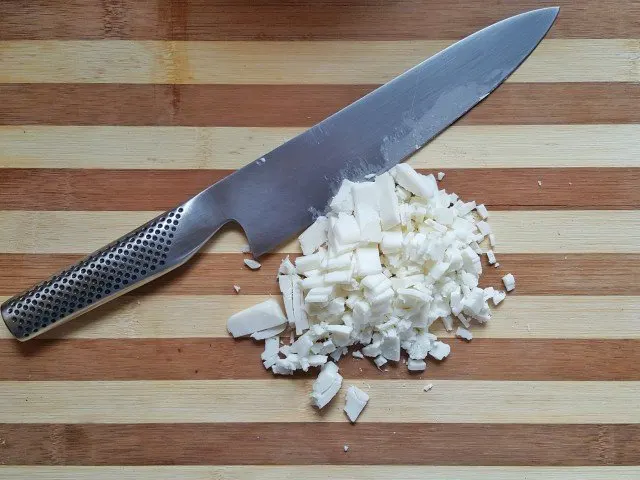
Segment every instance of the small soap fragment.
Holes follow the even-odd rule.
[[[331,210],[338,212],[352,213],[354,209],[352,190],[353,182],[348,180],[344,180],[341,185],[338,191],[331,201],[330,206]]]
[[[423,387],[423,391],[425,392],[429,392],[433,387],[433,385],[431,382]]]
[[[468,341],[472,340],[473,336],[471,332],[465,328],[461,327],[458,327],[455,333],[456,337],[458,337]]]
[[[258,331],[251,334],[251,338],[255,340],[261,340],[276,336],[283,332],[286,327],[286,324],[281,324],[281,325]]]
[[[237,337],[251,334],[263,330],[278,326],[286,323],[286,318],[277,301],[273,299],[268,300],[248,308],[231,316],[228,321],[227,327],[232,336]]]
[[[358,351],[353,351],[352,354],[353,357],[359,359],[363,359],[364,357],[364,356],[361,351],[357,350]]]
[[[488,217],[489,216],[488,211],[485,205],[483,204],[481,204],[476,206],[476,210],[477,212],[483,220],[486,220]]]
[[[412,359],[410,358],[407,363],[407,367],[409,371],[424,371],[426,368],[426,362],[423,360],[416,359]]]
[[[506,292],[502,291],[495,291],[492,298],[492,301],[495,306],[499,305],[506,297]]]
[[[379,210],[381,225],[383,230],[388,230],[400,224],[401,219],[400,218],[398,199],[395,193],[395,185],[393,179],[389,173],[384,173],[376,178],[375,183],[377,189],[379,206]]]
[[[297,273],[295,265],[291,262],[290,257],[287,255],[282,261],[279,267],[278,273],[281,275],[294,275]]]
[[[495,264],[497,260],[493,250],[489,250],[486,252],[489,264],[493,265],[494,264]]]
[[[443,172],[438,172],[437,177],[437,179],[438,181],[442,181],[445,176],[445,173]]]
[[[429,355],[437,360],[441,360],[448,356],[450,352],[450,347],[449,345],[439,341],[435,341],[430,351],[429,350]]]
[[[299,242],[304,255],[310,255],[320,247],[327,242],[328,220],[325,216],[319,216],[312,225],[299,236]]]
[[[381,355],[380,355],[374,359],[374,362],[375,364],[378,368],[379,369],[387,363],[387,359],[385,358]]]
[[[344,409],[347,416],[352,423],[355,423],[369,401],[369,395],[355,386],[351,385],[348,389],[346,395],[346,403]]]
[[[345,444],[343,447],[343,449],[345,453],[348,452],[349,448],[349,445]]]
[[[514,276],[510,273],[508,273],[508,274],[502,277],[503,284],[504,284],[507,291],[509,292],[515,289],[516,284]]]
[[[483,236],[486,236],[490,234],[492,230],[490,226],[487,222],[483,221],[479,221],[478,223],[477,221],[477,226]]]
[[[256,270],[260,268],[261,267],[261,263],[253,259],[244,259],[244,262],[246,266],[253,270]]]
[[[313,404],[320,409],[327,405],[335,396],[341,388],[343,378],[338,372],[338,368],[334,362],[327,362],[322,368],[322,370],[313,385],[313,390],[311,397]]]
[[[394,167],[395,174],[395,178],[398,184],[415,195],[418,195],[427,198],[431,198],[437,191],[437,184],[433,175],[423,176],[417,172],[406,163],[400,163]]]
[[[241,289],[241,287],[237,285],[233,285],[233,287],[236,293],[239,293]]]
[[[355,253],[356,263],[356,271],[359,276],[364,276],[382,273],[382,266],[380,260],[379,253],[377,248],[363,247],[356,249],[356,255]]]

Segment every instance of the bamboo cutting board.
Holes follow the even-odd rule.
[[[283,253],[298,253],[293,242],[265,259],[262,269],[253,273],[242,266],[242,233],[229,228],[190,265],[38,339],[20,345],[0,328],[0,478],[43,479],[252,479],[553,479],[640,478],[640,26],[640,4],[634,0],[484,1],[411,0],[384,2],[360,0],[327,2],[179,0],[6,0],[0,3],[0,298],[5,299],[198,191],[461,37],[502,18],[532,8],[560,4],[561,14],[549,35],[526,63],[487,100],[410,160],[417,169],[446,172],[444,188],[489,205],[503,270],[486,269],[485,284],[498,285],[500,275],[512,271],[519,285],[486,328],[475,328],[472,343],[451,339],[452,356],[440,364],[432,362],[423,376],[410,376],[403,367],[380,373],[368,361],[343,360],[344,381],[370,390],[371,401],[357,425],[351,426],[341,413],[342,397],[320,415],[306,404],[312,378],[274,379],[259,363],[260,345],[228,339],[224,326],[229,314],[278,292],[273,276]]]

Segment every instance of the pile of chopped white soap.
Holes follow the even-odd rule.
[[[457,195],[439,189],[433,175],[421,175],[406,164],[401,164],[371,181],[356,183],[345,180],[330,204],[329,213],[319,217],[299,238],[303,254],[292,263],[287,256],[280,267],[278,279],[284,302],[286,317],[275,300],[269,300],[232,316],[227,327],[233,336],[251,335],[256,340],[265,339],[264,366],[275,374],[290,375],[296,371],[321,366],[322,370],[313,386],[312,401],[319,408],[324,407],[340,390],[343,380],[335,363],[354,345],[362,349],[351,351],[355,358],[371,357],[379,369],[389,361],[399,362],[402,348],[408,353],[407,367],[411,371],[425,371],[427,356],[440,361],[450,353],[450,346],[428,331],[431,325],[440,319],[447,331],[452,331],[457,320],[456,337],[472,340],[470,329],[472,321],[483,323],[491,319],[490,302],[497,306],[506,296],[505,291],[477,287],[482,272],[481,255],[486,254],[490,265],[498,266],[492,249],[483,251],[479,244],[487,237],[490,247],[495,246],[495,238],[487,221],[488,213],[484,205],[461,201]],[[352,422],[356,419],[368,401],[368,395],[355,387],[349,387],[345,411]],[[288,327],[292,328],[290,344],[282,344],[279,335]],[[507,291],[516,288],[513,274],[502,277]]]

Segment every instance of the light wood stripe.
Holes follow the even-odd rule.
[[[0,41],[0,83],[78,83],[187,84],[382,84],[450,45],[450,41],[387,41],[365,42],[342,41],[302,42],[213,42],[191,41],[186,42],[154,41],[23,41]],[[640,72],[635,68],[634,58],[640,55],[640,40],[544,40],[531,56],[507,81],[522,82],[640,82]]]
[[[2,381],[0,423],[153,423],[286,422],[344,422],[342,395],[320,414],[308,405],[308,396],[313,380],[284,378],[273,380],[155,381],[18,382]],[[623,424],[640,422],[640,382],[526,382],[438,380],[427,396],[422,388],[429,375],[425,374],[423,378],[415,381],[387,380],[348,381],[369,392],[372,399],[360,418],[362,422],[460,423],[593,424]]]
[[[15,125],[104,125],[159,126],[295,127],[313,125],[373,90],[377,85],[229,85],[79,84],[0,84],[0,124]],[[640,100],[640,83],[581,82],[577,83],[505,83],[459,121],[461,125],[577,124],[640,123],[640,111],[634,107]]]
[[[407,0],[373,11],[368,0],[335,1],[307,4],[269,0],[250,5],[243,2],[189,2],[188,8],[174,0],[162,0],[151,3],[125,0],[105,4],[99,0],[69,0],[61,10],[56,0],[38,0],[36,9],[29,0],[14,0],[0,3],[0,39],[101,39],[105,38],[199,40],[236,40],[381,39],[459,38],[504,18],[530,9],[548,6],[561,6],[561,12],[550,33],[550,37],[589,38],[623,38],[640,36],[640,28],[635,20],[640,14],[637,3],[632,0],[610,0],[605,3],[595,0],[546,0],[542,1],[520,0],[491,4],[491,9],[481,0],[467,0],[462,4],[439,0],[426,3],[419,0]]]
[[[640,295],[640,284],[637,280],[640,269],[640,254],[613,254],[593,253],[584,254],[500,254],[501,267],[497,269],[486,266],[481,282],[483,286],[500,286],[502,276],[509,271],[517,277],[517,295]],[[261,257],[262,268],[256,271],[249,269],[243,264],[243,254],[204,254],[197,256],[186,265],[166,274],[149,284],[135,290],[134,295],[192,295],[235,294],[231,285],[240,285],[244,294],[268,294],[279,295],[275,274],[283,256],[274,254]],[[0,295],[12,295],[26,289],[83,259],[82,255],[58,254],[0,254]]]
[[[169,210],[208,186],[230,174],[234,170],[140,170],[7,168],[2,170],[0,181],[0,210],[91,211],[120,211]],[[640,168],[577,168],[568,168],[442,169],[447,174],[439,187],[456,193],[462,198],[481,198],[490,210],[562,209],[623,210],[640,209]],[[423,174],[438,172],[431,169],[420,169]]]
[[[266,299],[266,295],[245,295],[242,290],[240,295],[179,296],[173,295],[151,295],[122,297],[82,317],[48,332],[39,338],[54,339],[72,339],[203,338],[227,338],[226,322],[230,315]],[[640,297],[628,296],[537,296],[515,295],[493,310],[493,320],[484,326],[474,326],[473,331],[474,338],[576,339],[640,339]],[[443,337],[452,337],[439,325],[434,327],[434,332]],[[6,328],[0,328],[0,339],[12,338]],[[232,294],[232,286],[230,281],[228,289]],[[614,323],[605,319],[614,318]],[[7,299],[0,297],[0,302]]]
[[[131,169],[238,169],[303,131],[303,128],[212,127],[40,126],[34,125],[0,126],[0,168],[54,168]],[[538,125],[452,126],[409,159],[409,163],[416,168],[434,169],[481,168],[636,167],[640,167],[640,147],[636,140],[640,135],[640,124],[624,125]]]
[[[93,467],[73,466],[0,466],[0,476],[8,480],[16,478],[28,478],[32,480],[58,480],[62,478],[69,480],[83,480],[89,478],[96,480],[111,480],[117,478],[121,480],[200,480],[205,478],[247,480],[259,478],[263,480],[324,480],[328,478],[335,480],[387,480],[391,478],[401,478],[405,480],[512,480],[516,479],[539,480],[600,480],[604,478],[635,479],[640,476],[640,467],[505,467],[475,466],[471,467],[451,466],[410,466],[402,465],[374,466],[366,465],[270,466],[198,466],[172,465],[170,466],[116,466]]]
[[[0,381],[60,381],[237,380],[273,380],[273,374],[264,368],[260,359],[265,344],[247,339],[239,341],[228,338],[156,339],[46,340],[37,339],[23,344],[12,340],[0,340],[0,360],[3,365],[19,366],[0,370]],[[476,338],[469,342],[451,339],[452,352],[445,362],[430,361],[423,377],[429,380],[521,381],[640,381],[640,340],[586,340],[488,339]],[[412,380],[417,378],[415,373],[409,372],[403,362],[390,362],[382,374],[371,360],[358,360],[349,355],[340,362],[340,372],[349,382],[363,380]],[[297,372],[296,377],[315,378],[319,371],[314,368],[309,373]]]
[[[553,211],[495,211],[490,213],[490,222],[498,242],[495,250],[499,253],[640,253],[640,211],[592,211],[584,210],[576,211]],[[69,211],[0,211],[0,222],[5,226],[0,232],[0,253],[90,253],[132,230],[162,212],[91,212]],[[246,242],[244,235],[239,227],[230,226],[218,234],[202,252],[215,253],[239,253]],[[278,252],[300,252],[295,238],[279,248]]]

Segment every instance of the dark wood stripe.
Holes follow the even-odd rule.
[[[24,343],[7,340],[0,340],[0,363],[8,367],[0,370],[0,380],[22,381],[155,380],[201,380],[270,379],[273,375],[262,367],[260,356],[265,344],[248,339],[214,338],[155,339],[101,339],[45,340],[37,339]],[[416,375],[409,373],[404,363],[390,364],[388,371],[380,372],[370,360],[356,360],[349,355],[340,362],[341,373],[347,379],[365,379],[438,380],[561,381],[640,381],[640,340],[488,339],[477,338],[468,343],[458,339],[445,340],[453,346],[451,355],[443,362],[431,361],[425,374]],[[307,374],[301,372],[300,376],[314,377],[317,373],[316,368]]]
[[[291,127],[311,126],[374,89],[376,85],[176,85],[86,84],[0,84],[0,124],[17,125],[149,125]],[[511,83],[503,85],[462,119],[461,124],[474,125],[507,124],[581,124],[640,123],[640,110],[634,107],[640,103],[640,83],[535,83],[525,84]]]
[[[112,170],[90,169],[3,169],[0,179],[0,210],[144,211],[168,210],[228,174],[231,170]],[[543,168],[483,169],[445,169],[446,176],[440,187],[455,192],[463,198],[472,198],[482,201],[490,208],[496,210],[565,209],[587,209],[628,210],[640,208],[640,168]],[[543,181],[542,189],[537,183],[538,179]],[[422,173],[433,173],[429,169]]]
[[[503,18],[531,9],[547,6],[561,6],[561,12],[549,36],[560,38],[623,38],[640,36],[640,7],[632,0],[610,0],[603,2],[596,0],[514,0],[507,2],[489,2],[478,0],[467,0],[463,2],[406,0],[383,4],[370,0],[330,1],[303,3],[295,1],[269,0],[249,2],[163,0],[143,3],[135,0],[73,0],[62,2],[58,0],[9,0],[0,2],[0,39],[164,39],[187,40],[233,40],[416,39],[460,38]]]
[[[640,425],[597,424],[593,425],[467,424],[377,423],[359,422],[355,427],[346,422],[335,423],[121,424],[0,424],[3,439],[2,460],[5,465],[226,465],[391,464],[418,465],[497,465],[581,466],[636,465],[640,463]],[[347,454],[342,450],[345,444],[350,446]],[[239,445],[243,448],[229,448]]]
[[[487,286],[501,286],[501,276],[510,271],[517,277],[517,287],[514,294],[537,295],[640,295],[640,254],[618,254],[594,253],[590,254],[506,254],[499,255],[500,269],[485,266],[481,284]],[[243,267],[243,254],[200,254],[185,265],[134,291],[135,295],[148,294],[232,294],[231,285],[240,285],[244,294],[279,294],[275,274],[284,254],[269,254],[261,258],[262,268],[256,271]],[[81,255],[61,254],[0,254],[0,295],[11,295],[28,288],[37,282],[81,259]]]

